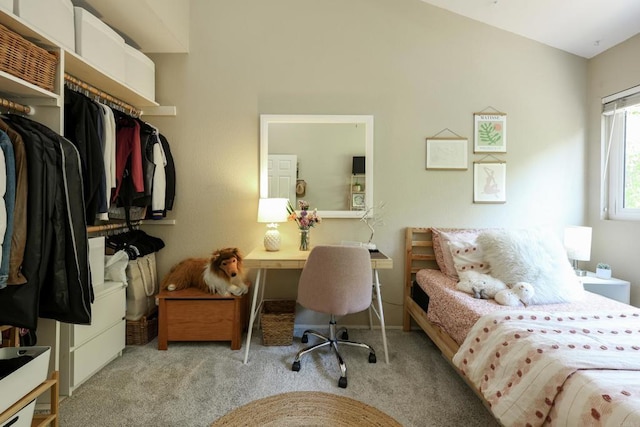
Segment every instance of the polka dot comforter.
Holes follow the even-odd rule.
[[[486,399],[494,415],[503,425],[514,426],[568,425],[583,426],[640,426],[640,310],[627,305],[625,310],[605,311],[593,311],[589,313],[528,311],[510,312],[502,311],[482,316],[473,326],[452,361]]]

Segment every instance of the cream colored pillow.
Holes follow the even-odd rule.
[[[446,275],[457,280],[458,276],[449,247],[449,241],[475,243],[478,235],[484,229],[466,229],[444,228],[432,228],[432,238],[435,258],[440,270]]]
[[[448,244],[451,254],[454,266],[458,276],[462,273],[470,271],[475,271],[479,273],[487,273],[490,271],[488,263],[484,260],[482,248],[476,242],[454,241],[449,241]]]

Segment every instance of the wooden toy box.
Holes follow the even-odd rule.
[[[231,341],[231,350],[237,350],[241,348],[242,334],[247,325],[248,301],[248,294],[240,296],[224,296],[204,292],[194,288],[189,288],[184,290],[174,291],[161,291],[158,296],[159,313],[158,334],[158,350],[166,350],[169,341]]]

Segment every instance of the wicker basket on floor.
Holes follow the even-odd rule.
[[[44,49],[39,47],[25,39],[21,36],[5,27],[0,24],[0,70],[15,76],[35,85],[50,91],[54,91],[54,86],[58,57]]]
[[[291,345],[293,341],[293,331],[295,316],[295,312],[296,302],[291,300],[273,300],[263,302],[263,309],[261,315],[261,321],[263,340],[263,345],[268,346],[278,346]]]
[[[126,345],[141,345],[146,344],[158,336],[158,315],[157,310],[149,316],[144,316],[140,319],[136,321],[126,320]]]

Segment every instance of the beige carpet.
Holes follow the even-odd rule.
[[[250,425],[269,426],[364,426],[397,427],[401,426],[398,422],[378,409],[353,399],[323,392],[289,392],[257,400],[240,407],[228,413],[213,423],[211,427],[230,426],[246,426]]]
[[[245,345],[239,350],[231,350],[228,342],[171,342],[167,351],[157,351],[157,340],[141,346],[127,346],[122,356],[110,363],[78,388],[60,403],[60,426],[68,427],[206,427],[237,408],[268,397],[290,392],[320,392],[351,398],[384,412],[404,427],[495,427],[499,425],[472,391],[422,331],[406,332],[390,328],[387,332],[390,364],[386,364],[381,355],[375,364],[368,363],[368,354],[357,348],[345,348],[343,353],[348,369],[348,386],[345,390],[337,386],[340,371],[334,355],[329,352],[317,352],[303,360],[301,372],[291,371],[292,360],[297,352],[308,345],[300,343],[300,329],[291,346],[263,346],[261,333],[254,333],[248,363],[243,363]],[[356,341],[367,342],[382,354],[382,342],[380,330],[354,329],[349,330],[349,336]],[[302,409],[289,402],[294,415],[302,414]],[[257,416],[261,411],[256,409],[253,415]],[[249,426],[259,426],[252,421]]]

